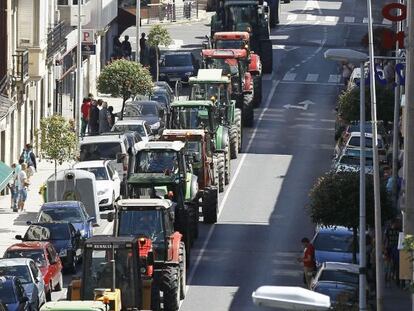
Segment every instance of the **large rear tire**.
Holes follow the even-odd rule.
[[[254,91],[253,104],[254,108],[256,108],[260,106],[262,101],[262,76],[260,75],[254,75],[253,78],[253,85]]]
[[[254,118],[253,99],[253,95],[250,93],[245,93],[243,99],[243,116],[244,126],[249,127],[253,127],[254,122]]]
[[[162,275],[161,286],[161,290],[163,293],[163,299],[164,311],[175,311],[179,310],[180,298],[180,271],[179,267],[168,267],[168,266],[163,269]]]
[[[184,299],[185,298],[186,290],[186,271],[187,273],[186,264],[187,259],[186,257],[186,253],[185,246],[183,242],[180,242],[179,253],[179,258],[180,278],[180,299]]]
[[[213,188],[207,188],[205,191],[203,198],[202,204],[203,222],[207,224],[217,223],[218,205],[218,192],[216,187],[211,187]]]
[[[233,124],[230,129],[230,158],[232,159],[236,159],[238,156],[239,146],[239,134],[238,129],[236,124]]]
[[[218,174],[218,186],[219,192],[223,192],[225,187],[225,160],[224,155],[225,154],[221,153],[217,155],[218,161],[217,160]]]
[[[235,116],[234,121],[237,128],[238,134],[238,152],[240,153],[242,150],[242,113],[240,109],[236,107],[235,112]]]

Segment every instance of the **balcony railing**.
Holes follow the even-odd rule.
[[[47,53],[47,57],[48,59],[61,50],[65,47],[66,40],[66,36],[68,35],[71,30],[71,28],[66,25],[62,20],[61,22],[60,22],[52,28],[50,30],[48,34],[47,45],[48,43]]]
[[[28,50],[16,50],[16,54],[13,55],[13,72],[12,76],[13,78],[13,82],[19,82],[23,83],[28,79],[29,69],[29,54]]]
[[[9,77],[7,74],[2,77],[0,77],[0,95],[5,93],[5,91],[7,87],[9,81]]]

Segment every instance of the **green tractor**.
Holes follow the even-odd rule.
[[[219,113],[216,111],[219,109],[215,103],[211,101],[201,100],[190,100],[186,101],[176,101],[171,104],[171,111],[169,119],[169,129],[204,129],[209,132],[213,140],[215,164],[217,162],[217,185],[219,189],[219,192],[223,192],[225,185],[229,183],[231,178],[230,155],[230,137],[228,127],[221,125],[220,120],[217,120]]]
[[[217,106],[216,112],[219,114],[215,117],[221,124],[229,129],[230,151],[230,155],[231,159],[236,159],[241,148],[242,144],[242,127],[241,123],[242,113],[240,108],[236,108],[236,101],[231,99],[231,81],[229,77],[222,75],[222,69],[199,69],[197,77],[190,77],[189,82],[191,89],[190,100],[212,100]]]
[[[248,32],[250,35],[250,48],[260,55],[261,61],[263,65],[263,73],[272,73],[273,62],[272,43],[269,37],[270,33],[269,20],[269,8],[267,5],[255,0],[227,0],[221,2],[216,12],[211,19],[211,39],[216,32],[231,31],[239,31]],[[277,7],[280,8],[278,1],[274,0],[277,2]]]

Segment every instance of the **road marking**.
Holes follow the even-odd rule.
[[[256,125],[250,138],[244,153],[234,174],[227,189],[226,190],[220,205],[219,207],[218,218],[227,200],[229,194],[238,176],[255,137],[257,133],[260,124],[265,114],[269,108],[271,100],[273,96],[276,89],[280,82],[278,79],[273,85],[270,91],[266,100],[265,106],[258,119]],[[208,232],[205,240],[200,250],[192,267],[187,283],[189,284],[191,283],[199,264],[206,250],[208,244],[214,231],[215,225],[213,224],[210,228]]]
[[[314,15],[307,14],[306,16],[306,20],[309,21],[315,21],[316,20],[316,16]]]
[[[296,81],[282,81],[279,83],[284,84],[293,84],[310,85],[316,85],[329,86],[333,86],[344,85],[341,83],[337,83],[319,82],[314,82]]]
[[[289,35],[270,35],[269,38],[271,40],[285,40],[289,38]]]
[[[307,74],[305,81],[310,82],[316,82],[318,80],[319,76],[319,74]]]
[[[382,22],[382,24],[388,25],[392,25],[392,21],[389,20],[384,18]]]
[[[355,17],[351,17],[348,16],[344,17],[344,22],[347,23],[354,23],[355,21]]]
[[[288,72],[289,73],[286,73],[282,80],[285,81],[294,81],[296,77],[297,74],[296,73],[292,73]]]
[[[295,21],[297,19],[297,15],[295,14],[289,14],[286,19],[289,21]]]
[[[314,105],[315,103],[309,100],[305,100],[305,101],[300,102],[296,105],[289,104],[282,106],[286,109],[295,109],[306,110],[308,109],[310,105]]]
[[[363,20],[364,25],[365,24],[368,23],[368,17],[364,17]]]
[[[334,16],[326,16],[325,19],[326,22],[336,22],[338,21],[338,17]]]
[[[337,75],[332,75],[332,73],[329,77],[329,78],[328,82],[331,83],[339,83],[341,79],[341,75],[335,74]]]

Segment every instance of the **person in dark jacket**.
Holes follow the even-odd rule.
[[[97,103],[94,99],[91,103],[91,105],[89,113],[89,133],[93,135],[97,135],[99,132],[99,108],[97,107]]]
[[[20,156],[20,159],[23,159],[24,163],[26,163],[28,172],[27,174],[29,179],[32,175],[33,176],[37,169],[37,165],[36,158],[35,154],[34,154],[32,145],[29,143],[27,144],[26,144]]]
[[[129,41],[129,37],[127,34],[124,38],[124,41],[122,43],[122,51],[123,55],[126,59],[130,59],[132,53],[132,49],[131,45]]]
[[[113,126],[115,123],[115,114],[113,112],[114,109],[113,106],[109,106],[108,109],[109,115],[110,113],[111,123],[109,123]]]

